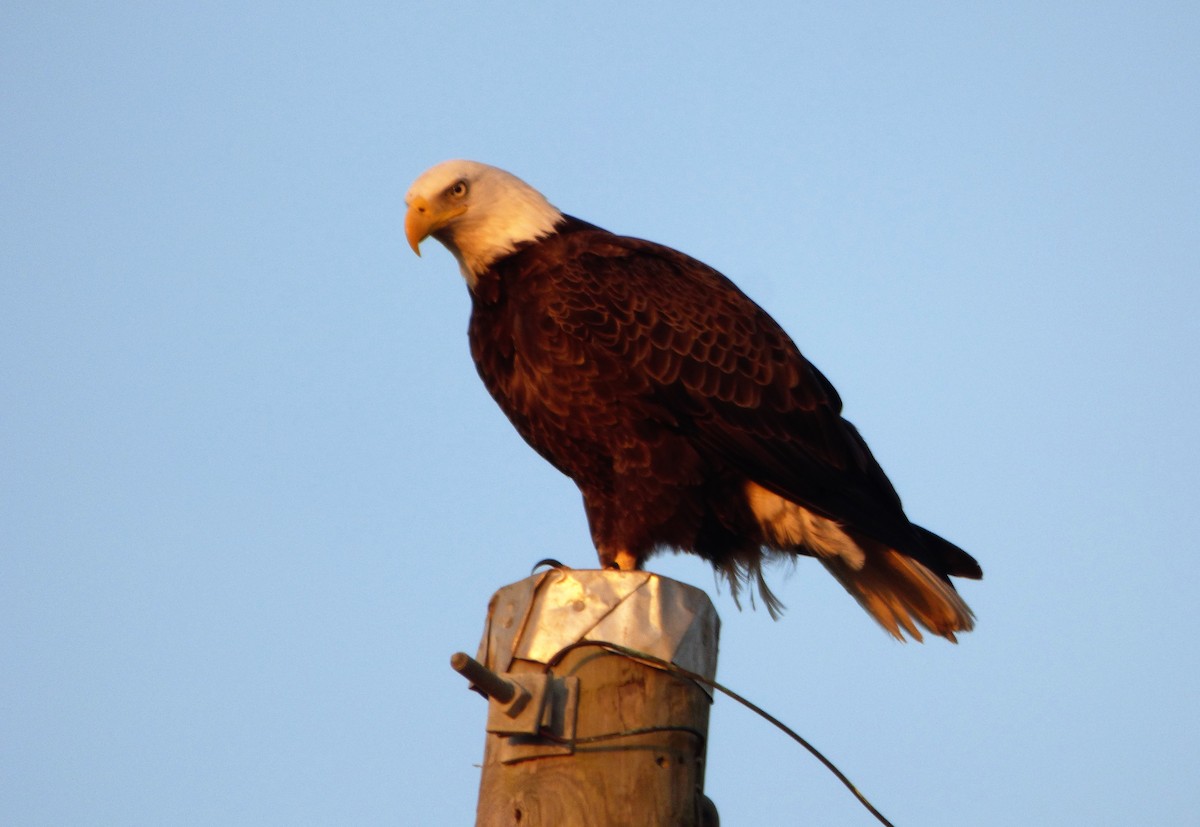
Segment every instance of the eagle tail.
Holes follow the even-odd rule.
[[[863,608],[897,639],[904,641],[904,632],[919,642],[923,639],[918,625],[955,643],[955,633],[970,631],[974,625],[974,615],[950,582],[911,557],[877,543],[864,543],[866,554],[861,567],[855,567],[840,557],[820,557],[821,561]]]

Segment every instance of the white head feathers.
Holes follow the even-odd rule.
[[[417,254],[420,241],[431,235],[454,254],[469,285],[474,286],[478,276],[497,259],[515,250],[520,244],[549,235],[563,216],[540,193],[518,178],[503,170],[473,161],[451,160],[434,166],[417,178],[407,193],[406,236]]]

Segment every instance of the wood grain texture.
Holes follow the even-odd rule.
[[[581,681],[575,747],[572,755],[543,757],[506,764],[502,760],[503,736],[488,734],[476,821],[477,827],[521,827],[639,825],[653,827],[713,827],[712,809],[703,798],[705,749],[711,700],[695,683],[598,648],[586,647],[572,650],[553,671],[558,676],[574,675]],[[544,665],[520,660],[513,665],[513,672],[544,670]]]

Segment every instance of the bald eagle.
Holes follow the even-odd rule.
[[[735,598],[741,585],[755,583],[773,617],[780,605],[763,580],[763,562],[777,558],[815,557],[884,628],[896,637],[921,639],[919,626],[950,639],[973,627],[973,615],[949,577],[981,578],[980,565],[964,550],[908,520],[896,492],[855,427],[841,416],[842,403],[833,386],[801,353],[781,327],[721,273],[667,246],[617,235],[563,213],[528,184],[499,168],[455,159],[423,172],[407,193],[406,237],[414,252],[431,235],[455,255],[473,301],[469,332],[470,350],[484,384],[525,441],[579,487],[601,566],[637,570],[660,548],[698,554],[728,579]]]

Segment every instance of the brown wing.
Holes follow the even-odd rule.
[[[762,486],[916,558],[940,572],[978,577],[976,562],[957,547],[909,523],[896,492],[853,425],[841,417],[841,400],[832,385],[802,354],[776,322],[719,272],[670,248],[640,240],[621,237],[582,224],[545,242],[522,263],[527,276],[551,279],[543,295],[545,317],[584,357],[582,371],[588,363],[621,364],[628,372],[624,385],[645,387],[644,411],[683,433]],[[950,549],[929,548],[941,542]]]

